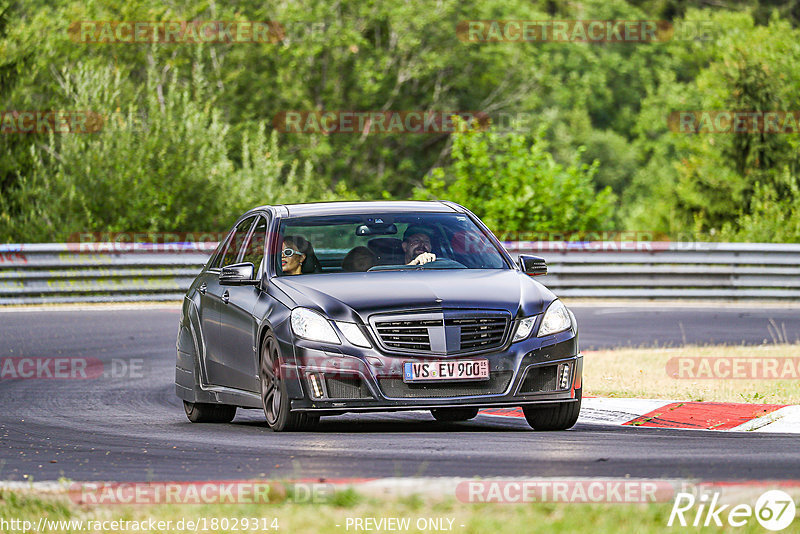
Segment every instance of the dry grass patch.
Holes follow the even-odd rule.
[[[584,360],[584,394],[608,397],[660,398],[691,401],[741,402],[763,404],[800,404],[800,344],[752,346],[689,346],[677,348],[625,349],[586,352]],[[750,378],[754,369],[759,373],[783,378]],[[748,377],[732,378],[743,374]]]

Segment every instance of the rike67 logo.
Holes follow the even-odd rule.
[[[740,527],[749,523],[754,517],[763,528],[773,531],[781,531],[790,525],[796,516],[796,506],[791,496],[782,490],[768,490],[757,499],[754,508],[748,504],[738,504],[734,506],[730,504],[720,504],[720,493],[716,492],[712,494],[704,493],[697,496],[691,493],[680,492],[676,496],[667,525],[671,527],[676,524],[685,527],[690,525],[695,527],[702,526],[707,527],[713,525],[722,527],[724,522],[733,527]]]

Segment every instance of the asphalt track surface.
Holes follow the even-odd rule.
[[[105,369],[122,373],[120,362],[137,365],[135,376],[107,377],[79,380],[1,380],[0,390],[0,480],[116,480],[120,481],[233,479],[260,477],[283,478],[312,478],[422,476],[640,477],[730,480],[800,479],[800,450],[796,436],[635,428],[580,423],[567,432],[532,432],[523,419],[480,416],[471,422],[448,424],[435,422],[428,413],[363,414],[324,418],[315,433],[271,433],[259,411],[240,411],[231,425],[189,424],[173,388],[174,344],[178,318],[178,309],[95,310],[0,312],[0,356],[74,356],[101,360]],[[720,343],[758,344],[775,340],[775,325],[793,342],[800,332],[800,311],[791,309],[573,307],[580,325],[582,348]]]

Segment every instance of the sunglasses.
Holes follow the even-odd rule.
[[[302,253],[296,250],[289,248],[285,248],[287,249],[283,249],[282,253],[283,257],[290,257],[296,254],[301,255]]]

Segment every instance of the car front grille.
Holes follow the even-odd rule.
[[[503,339],[508,320],[504,317],[497,316],[495,317],[477,317],[458,319],[446,319],[445,324],[460,327],[460,345],[462,351],[476,350],[484,348],[488,348],[500,345]]]
[[[390,398],[428,398],[461,397],[500,394],[505,391],[512,377],[512,371],[497,371],[491,372],[489,381],[455,382],[447,382],[439,383],[435,382],[412,384],[414,383],[405,383],[402,379],[388,378],[378,379],[379,385],[384,395]]]
[[[502,346],[508,334],[510,319],[509,313],[497,311],[471,310],[444,310],[436,312],[372,316],[370,322],[381,344],[387,351],[445,355],[484,351]]]
[[[376,322],[376,326],[378,335],[385,346],[395,349],[406,349],[414,351],[431,351],[430,340],[428,327],[441,328],[443,324],[441,319],[428,319],[426,320],[406,320],[380,321]]]

